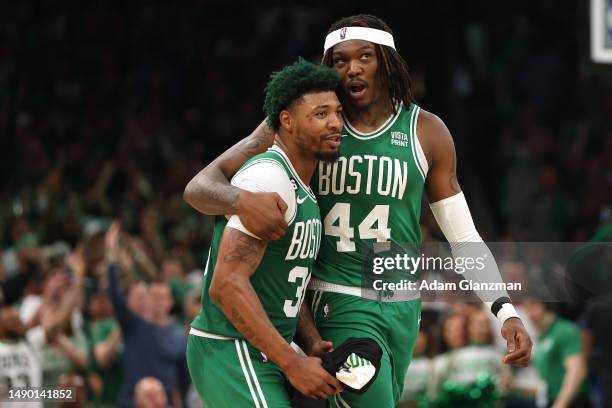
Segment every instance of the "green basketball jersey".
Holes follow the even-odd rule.
[[[319,254],[313,273],[315,278],[332,283],[353,286],[361,286],[361,278],[367,251],[376,242],[383,242],[420,244],[421,234],[419,221],[422,195],[427,168],[427,163],[416,136],[416,119],[421,109],[413,103],[408,110],[402,103],[397,112],[378,130],[369,134],[359,133],[346,120],[342,135],[339,160],[332,164],[320,162],[312,183],[318,199],[324,227],[324,233]]]
[[[250,167],[263,163],[272,163],[282,167],[293,186],[296,208],[295,215],[288,221],[289,225],[285,235],[278,240],[269,242],[262,260],[256,271],[250,279],[266,313],[275,327],[288,342],[292,341],[295,333],[299,311],[312,271],[312,267],[320,246],[321,230],[320,212],[313,192],[302,182],[285,154],[276,146],[266,152],[256,156],[245,163],[233,178],[239,177],[241,173]],[[237,331],[222,311],[207,295],[214,273],[220,243],[227,221],[224,216],[217,216],[209,256],[204,274],[201,310],[192,323],[193,328],[209,333],[236,338],[242,338],[241,334]]]

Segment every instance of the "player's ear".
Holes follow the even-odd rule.
[[[279,113],[280,126],[283,127],[286,131],[290,132],[292,131],[293,123],[292,117],[289,111],[285,110],[284,110]]]

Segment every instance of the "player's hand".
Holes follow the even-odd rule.
[[[324,369],[319,358],[315,357],[309,357],[297,356],[295,361],[284,371],[290,383],[300,392],[307,397],[326,399],[329,395],[338,393],[342,391],[341,383]]]
[[[333,344],[331,341],[327,341],[320,339],[313,342],[309,349],[304,351],[310,356],[314,356],[317,357],[322,358],[324,354],[333,351]]]
[[[531,355],[532,346],[532,342],[529,335],[520,319],[516,318],[509,318],[504,323],[501,330],[501,334],[507,342],[507,349],[508,353],[503,358],[503,363],[513,365],[519,367],[526,367],[529,363]]]
[[[244,227],[257,236],[266,241],[276,240],[284,235],[288,225],[285,219],[284,214],[287,209],[287,205],[279,194],[266,192],[251,192],[242,190],[235,205],[237,212]]]

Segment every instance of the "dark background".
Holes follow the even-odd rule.
[[[161,208],[176,200],[193,174],[237,140],[249,134],[262,119],[262,91],[270,73],[302,56],[319,61],[326,28],[339,17],[365,11],[379,15],[393,28],[398,49],[410,65],[414,83],[413,95],[422,107],[442,117],[454,136],[459,156],[459,175],[480,230],[490,240],[505,237],[521,240],[586,240],[599,222],[601,208],[612,201],[612,84],[609,66],[592,64],[588,57],[588,2],[522,1],[471,1],[459,2],[436,0],[424,2],[323,2],[225,2],[97,1],[91,2],[23,1],[0,5],[0,164],[2,168],[0,184],[3,225],[15,214],[37,219],[54,206],[63,208],[63,213],[52,216],[57,225],[40,232],[49,239],[65,235],[67,217],[107,216],[122,215],[127,226],[136,232],[136,216],[146,205]],[[163,230],[175,228],[162,216]],[[5,227],[2,242],[11,244]],[[181,207],[186,218],[194,213]]]
[[[86,302],[105,285],[102,234],[112,218],[119,218],[132,243],[122,250],[121,268],[124,281],[131,282],[157,274],[172,286],[176,323],[188,325],[192,317],[182,302],[198,288],[212,230],[212,218],[197,213],[181,200],[184,186],[200,169],[235,142],[248,135],[263,119],[263,88],[270,74],[301,56],[319,62],[327,27],[338,18],[358,13],[370,13],[382,17],[394,31],[396,47],[410,65],[415,99],[421,107],[442,117],[453,135],[458,153],[459,177],[479,231],[485,240],[546,241],[585,241],[604,228],[600,240],[610,239],[612,188],[612,65],[594,65],[589,58],[588,1],[519,0],[460,1],[306,1],[276,2],[248,1],[90,1],[24,0],[0,3],[0,283],[8,303],[20,302],[27,293],[38,296],[63,255],[78,246],[84,248],[88,279]],[[425,239],[442,237],[425,205],[422,221]],[[113,316],[110,311],[95,315],[88,302],[81,307],[86,323]],[[441,324],[433,320],[431,343],[441,344]]]

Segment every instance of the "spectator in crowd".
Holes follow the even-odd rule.
[[[170,323],[169,314],[172,304],[171,294],[167,285],[162,282],[153,282],[149,288],[149,295],[154,301],[147,302],[150,312],[146,319],[131,311],[127,304],[119,286],[117,272],[117,265],[119,250],[120,227],[116,220],[111,226],[105,236],[106,259],[108,263],[108,279],[109,291],[115,314],[120,326],[124,342],[123,366],[124,376],[120,400],[120,407],[133,407],[133,392],[137,382],[144,377],[151,376],[160,379],[167,395],[167,399],[171,401],[178,395],[180,371],[184,369],[186,338],[183,328]]]
[[[149,287],[143,280],[138,280],[129,285],[127,293],[127,305],[129,310],[139,317],[145,320],[151,320],[151,306],[152,300],[149,291]]]
[[[442,328],[442,336],[443,342],[446,348],[445,352],[435,357],[433,362],[432,379],[430,383],[428,392],[429,398],[433,400],[437,398],[441,392],[443,383],[448,380],[453,373],[455,366],[455,352],[465,346],[467,342],[466,321],[465,317],[461,314],[454,314],[447,317],[444,322]]]
[[[187,282],[184,268],[180,259],[176,257],[166,257],[162,262],[161,273],[164,280],[170,286],[174,307],[173,311],[182,315],[182,307],[184,304],[186,296],[191,289],[191,285]]]
[[[400,400],[400,408],[414,408],[427,405],[427,387],[431,380],[432,370],[432,360],[427,354],[429,335],[421,326],[416,340],[412,359],[405,378],[403,394]]]
[[[195,317],[199,312],[201,305],[202,298],[201,297],[201,289],[196,287],[192,289],[186,294],[185,299],[183,305],[183,313],[185,317],[185,322],[188,324],[192,322]]]
[[[493,334],[490,323],[490,320],[486,312],[479,310],[478,312],[471,314],[468,320],[468,339],[469,345],[462,350],[462,356],[469,362],[465,367],[465,371],[471,371],[476,378],[483,372],[491,375],[500,390],[507,390],[510,384],[511,378],[511,372],[509,366],[502,364],[502,360],[506,350],[498,348],[493,342]]]
[[[185,317],[184,321],[185,325],[185,331],[188,332],[190,323],[191,323],[199,312],[200,311],[202,298],[201,297],[201,288],[197,287],[187,293],[183,306],[183,313]],[[193,383],[192,382],[189,386],[185,395],[185,406],[188,408],[203,408],[203,404]]]
[[[4,291],[6,304],[13,304],[21,300],[24,295],[40,292],[42,283],[44,277],[39,266],[41,262],[41,251],[38,246],[38,240],[35,234],[31,232],[28,221],[22,217],[17,217],[12,221],[11,236],[14,241],[13,245],[5,250],[2,257],[5,274]],[[37,301],[35,309],[41,304]]]
[[[118,323],[113,317],[112,305],[106,291],[100,291],[92,295],[89,305],[89,316],[92,321],[91,328],[91,342],[93,350],[90,366],[89,384],[93,395],[92,399],[99,408],[112,407],[117,403],[121,384],[123,380],[123,373],[121,369],[121,364],[123,352],[123,343],[120,329]],[[128,308],[131,303],[128,299]],[[127,298],[130,299],[130,293]]]
[[[168,408],[166,393],[162,384],[157,378],[151,377],[145,377],[138,381],[139,382],[135,385],[134,394],[134,404],[135,408]]]
[[[532,300],[526,303],[526,310],[529,317],[540,331],[537,347],[534,351],[533,361],[540,375],[547,385],[547,396],[549,407],[556,408],[586,408],[591,407],[588,385],[586,381],[587,367],[584,354],[580,330],[575,323],[558,317],[552,309],[551,304],[536,300]]]
[[[71,373],[64,373],[58,378],[58,382],[54,388],[59,389],[70,389],[73,393],[73,400],[70,401],[64,400],[59,401],[55,406],[57,408],[85,408],[92,407],[92,405],[88,403],[87,392],[87,388],[83,377],[77,374]]]
[[[82,302],[82,289],[76,304],[73,305],[69,318],[61,323],[61,328],[55,337],[48,340],[42,351],[43,371],[43,387],[48,388],[55,387],[59,378],[62,374],[77,371],[84,371],[88,365],[87,357],[88,343],[82,329],[82,316],[79,309]],[[60,268],[49,270],[43,293],[43,302],[34,318],[35,320],[46,321],[48,316],[60,308],[67,291],[70,287],[69,282],[70,277]],[[45,402],[45,406],[50,406],[52,402]]]
[[[600,400],[603,408],[612,408],[612,298],[612,294],[609,294],[603,298],[594,301],[588,305],[582,318],[584,334],[583,338],[585,342],[585,354],[599,378]]]
[[[447,352],[437,358],[434,365],[434,373],[435,377],[432,383],[437,385],[436,395],[440,395],[445,384],[452,383],[464,387],[465,392],[469,393],[472,387],[480,382],[486,384],[488,388],[495,387],[503,389],[508,389],[510,374],[509,368],[502,364],[502,359],[504,355],[504,349],[500,350],[491,344],[492,340],[492,334],[488,317],[483,311],[479,310],[470,314],[467,320],[461,315],[453,315],[446,320],[443,333],[445,342],[449,348]],[[484,394],[477,400],[481,403],[493,403],[501,397],[495,393]]]
[[[74,277],[71,281],[62,279],[61,281],[67,285],[62,297],[57,304],[40,310],[36,315],[35,319],[27,325],[23,323],[15,306],[11,305],[0,305],[0,359],[2,367],[0,387],[8,388],[19,387],[43,387],[43,348],[47,343],[56,343],[60,349],[69,356],[73,352],[72,345],[68,344],[66,339],[59,340],[72,312],[77,305],[82,296],[83,268],[73,267]],[[75,265],[76,262],[68,260],[69,264]],[[37,407],[41,404],[30,404]],[[17,402],[14,406],[21,406]],[[55,382],[52,387],[56,386]]]
[[[347,12],[345,1],[329,1],[324,14],[302,2],[285,2],[266,7],[257,2],[128,2],[99,1],[94,3],[21,0],[0,3],[0,271],[0,290],[6,298],[0,330],[12,338],[0,340],[0,356],[25,352],[42,384],[42,343],[63,364],[47,371],[51,383],[62,370],[81,371],[88,385],[90,402],[118,407],[119,382],[141,368],[150,375],[145,358],[126,360],[127,336],[105,302],[107,272],[102,231],[112,218],[120,218],[125,232],[114,272],[128,290],[126,303],[139,327],[153,327],[144,343],[132,342],[130,348],[153,348],[154,333],[147,283],[162,277],[170,286],[175,305],[171,318],[180,321],[181,301],[186,318],[198,308],[199,284],[188,276],[200,278],[208,253],[213,218],[194,213],[180,198],[187,181],[210,159],[247,134],[261,119],[261,91],[269,73],[300,55],[319,60],[322,35],[331,20]],[[543,0],[524,2],[458,2],[442,0],[435,2],[387,2],[374,7],[394,28],[398,50],[407,57],[413,79],[412,95],[421,106],[440,112],[455,138],[464,193],[474,198],[472,212],[488,239],[588,241],[597,226],[600,211],[612,202],[612,85],[609,72],[591,63],[583,48],[587,24],[575,24],[588,14],[588,2],[554,2]],[[595,377],[610,390],[610,304],[589,306],[582,322]],[[58,319],[75,283],[61,276],[66,250],[61,241],[74,248],[82,244],[85,261],[84,302],[77,301],[65,317]],[[545,264],[516,265],[512,282],[538,280],[542,286],[551,284]],[[438,229],[429,210],[422,213],[424,241]],[[437,346],[443,322],[434,320],[428,344]],[[518,371],[516,382],[532,385],[531,367]],[[91,349],[84,369],[81,331],[87,334]],[[407,10],[423,17],[402,25]],[[609,215],[607,229],[599,231],[600,240],[610,241]],[[356,8],[372,8],[366,0],[353,0]],[[430,23],[440,18],[447,30]],[[8,323],[18,314],[23,325]],[[246,60],[250,75],[241,75]],[[445,304],[428,305],[444,312]],[[197,288],[192,295],[184,281]],[[468,319],[474,308],[465,308]]]

